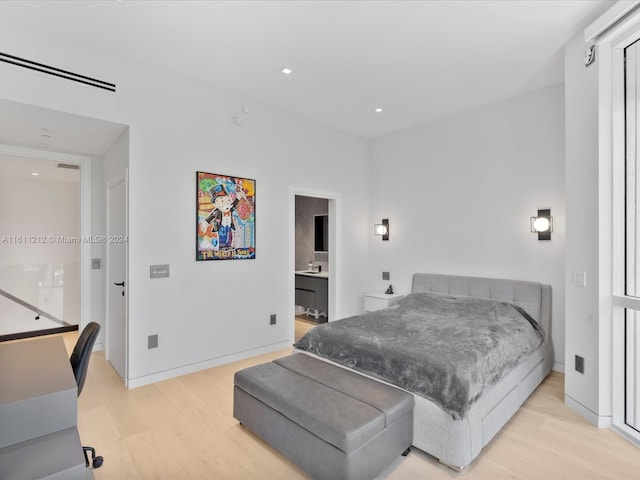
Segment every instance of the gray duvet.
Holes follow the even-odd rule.
[[[428,293],[411,293],[396,305],[390,308],[320,325],[309,332],[295,344],[296,348],[305,350],[388,382],[431,400],[457,419],[464,418],[470,407],[482,394],[485,388],[495,383],[508,371],[541,345],[545,334],[535,321],[521,308],[509,303],[492,300],[450,296]]]

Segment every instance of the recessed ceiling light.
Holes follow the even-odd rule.
[[[381,107],[378,107],[373,110],[377,113],[379,113],[383,112],[383,109]]]
[[[37,172],[32,172],[32,175],[35,176],[39,176],[39,173]]]
[[[293,71],[293,70],[287,67],[286,67],[281,70],[281,71],[283,74],[288,75],[292,73]]]

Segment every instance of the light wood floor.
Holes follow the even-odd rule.
[[[310,320],[306,319],[304,315],[300,315],[295,317],[294,322],[295,320],[295,341],[298,341],[305,334],[314,327],[318,325],[318,324]]]
[[[233,375],[236,370],[288,354],[290,349],[280,351],[127,391],[101,351],[93,354],[86,384],[79,400],[79,429],[83,444],[94,446],[105,459],[103,466],[94,471],[95,479],[308,479],[302,471],[238,423],[232,416],[232,395]],[[610,430],[593,427],[563,404],[563,374],[553,372],[473,464],[458,474],[414,448],[407,458],[402,457],[383,474],[382,478],[415,480],[424,479],[434,480],[461,477],[468,479],[640,479],[640,450]],[[75,342],[74,334],[64,334],[69,351]]]

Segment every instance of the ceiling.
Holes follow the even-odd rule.
[[[87,155],[102,156],[127,127],[124,125],[24,104],[0,99],[0,143],[24,146],[49,151]]]
[[[46,152],[56,152],[101,157],[127,127],[121,124],[110,122],[0,99],[0,144],[25,147]],[[57,161],[10,155],[0,154],[0,177],[23,178],[30,178],[37,181],[49,181],[79,183],[80,177],[78,170],[59,168]],[[31,175],[35,171],[39,176]]]
[[[21,178],[27,178],[36,181],[47,181],[71,183],[80,183],[80,175],[79,170],[64,168],[58,168],[58,162],[54,162],[50,160],[35,159],[31,158],[0,154],[0,177]],[[35,173],[39,174],[36,176],[32,175]]]
[[[352,134],[371,138],[562,82],[564,73],[563,46],[567,41],[615,2],[602,0],[404,1],[107,1],[95,2],[58,1],[0,2],[0,17],[11,26],[48,31],[61,37],[183,75],[247,98],[262,102]],[[280,72],[283,66],[294,70],[289,76]],[[40,60],[46,62],[46,51]]]

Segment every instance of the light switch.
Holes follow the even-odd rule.
[[[586,287],[586,272],[574,272],[573,275],[573,282],[575,286],[584,287]]]
[[[169,266],[170,265],[167,264],[163,265],[151,265],[150,268],[150,277],[151,279],[160,278],[165,278],[169,277]]]

